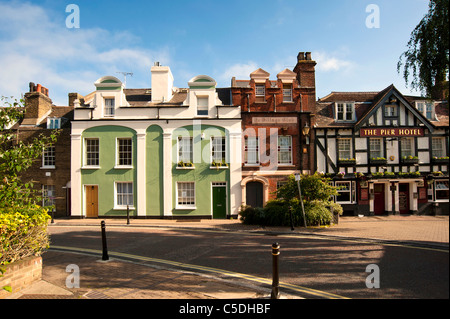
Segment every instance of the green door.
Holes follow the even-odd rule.
[[[213,186],[212,188],[213,204],[213,218],[215,219],[226,218],[226,187],[224,186]]]

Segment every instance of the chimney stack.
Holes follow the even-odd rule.
[[[297,64],[293,70],[297,75],[297,79],[301,87],[315,88],[315,67],[316,63],[311,57],[311,52],[300,52],[297,57]]]
[[[173,83],[174,79],[170,69],[168,66],[161,66],[159,62],[155,62],[153,67],[151,67],[151,74],[152,96],[152,102],[166,102],[172,99],[172,95]]]
[[[26,109],[24,119],[21,125],[35,125],[39,124],[46,115],[51,111],[52,107],[52,101],[48,95],[48,89],[44,87],[40,84],[34,85],[34,83],[30,81],[29,85],[30,91],[25,94],[25,105]]]

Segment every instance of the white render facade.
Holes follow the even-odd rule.
[[[231,106],[229,89],[217,89],[215,80],[202,74],[190,80],[186,89],[173,88],[173,78],[169,67],[156,64],[152,68],[152,89],[126,89],[120,80],[111,76],[102,77],[95,82],[96,90],[81,101],[75,101],[74,117],[71,134],[71,196],[72,200],[71,215],[80,217],[125,216],[128,208],[131,216],[151,218],[181,218],[185,217],[226,218],[237,215],[241,204],[241,130],[240,107]]]

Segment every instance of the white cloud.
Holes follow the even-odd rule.
[[[324,72],[335,71],[347,70],[355,65],[351,62],[347,60],[338,57],[343,54],[335,53],[329,53],[320,51],[318,52],[313,52],[312,57],[317,63],[316,70],[319,71],[326,71]]]
[[[235,79],[245,80],[250,78],[250,73],[251,73],[259,68],[259,67],[255,62],[249,61],[249,62],[241,64],[242,63],[238,63],[230,66],[219,76],[220,80],[225,81],[231,81],[232,76],[237,78]]]
[[[126,31],[118,32],[111,32],[98,28],[89,28],[70,29],[66,28],[64,18],[64,11],[61,17],[56,17],[39,6],[27,3],[10,2],[12,3],[0,3],[0,95],[13,96],[18,97],[27,91],[29,82],[39,83],[48,88],[53,102],[58,105],[67,105],[67,93],[74,92],[86,94],[95,89],[93,83],[100,77],[106,75],[120,76],[116,72],[121,71],[134,72],[134,81],[141,83],[146,82],[150,85],[150,67],[153,61],[160,61],[166,63],[170,62],[170,54],[168,48],[161,48],[157,50],[150,50],[132,45],[138,40],[135,36]]]

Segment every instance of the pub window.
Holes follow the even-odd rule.
[[[335,184],[336,188],[337,186],[337,191],[339,195],[336,196],[336,202],[341,203],[354,203],[356,200],[356,191],[355,182],[353,181],[337,181]]]
[[[342,139],[338,139],[338,158],[341,159],[348,159],[352,158],[351,141],[352,140],[348,138],[340,138]]]
[[[425,102],[421,101],[423,102],[416,102],[416,107],[419,112],[424,115],[427,119],[432,120],[436,119],[435,118],[435,109],[434,102]]]
[[[441,157],[445,156],[444,151],[444,138],[438,137],[433,137],[432,140],[432,157]]]
[[[397,105],[385,105],[385,116],[388,117],[395,117],[397,116],[397,112],[398,108]]]
[[[355,119],[354,115],[355,111],[355,108],[354,103],[347,103],[339,102],[341,103],[336,103],[336,119],[339,121],[354,121]]]
[[[413,143],[413,138],[402,138],[401,141],[401,157],[404,158],[409,156],[413,156],[413,150],[414,150],[413,146],[414,142]]]
[[[382,143],[382,139],[378,138],[371,138],[370,141],[370,157],[373,158],[383,157],[383,150]]]
[[[435,183],[435,200],[438,201],[449,201],[449,181],[447,180],[441,181],[443,180],[436,180]]]

